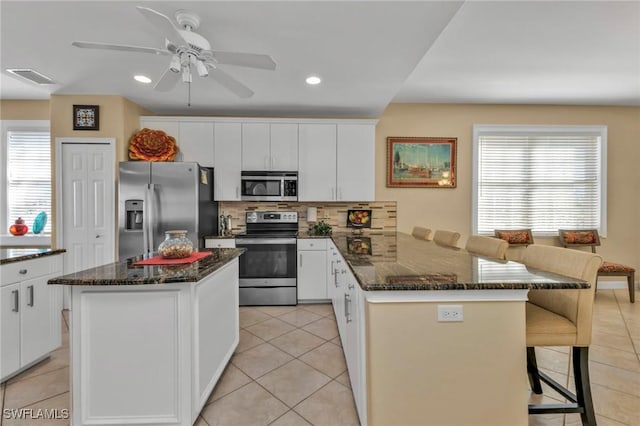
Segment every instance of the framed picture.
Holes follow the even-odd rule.
[[[387,187],[418,187],[451,188],[456,188],[456,150],[457,138],[415,137],[387,137]]]
[[[95,105],[73,105],[73,130],[92,130],[96,131],[99,130],[99,106]]]

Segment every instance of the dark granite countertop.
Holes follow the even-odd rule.
[[[45,256],[61,254],[67,251],[63,249],[37,248],[0,248],[0,265],[33,259]]]
[[[528,268],[523,264],[511,261],[502,261],[471,254],[465,250],[441,246],[431,241],[419,240],[405,233],[369,233],[364,235],[342,234],[335,234],[331,237],[358,280],[363,290],[369,291],[382,290],[483,290],[506,289],[570,289],[589,288],[589,283],[579,280],[544,271]]]
[[[191,264],[171,265],[133,266],[135,262],[142,260],[142,256],[135,257],[55,278],[49,280],[47,284],[76,285],[130,285],[153,284],[187,282],[196,282],[211,274],[242,254],[246,249],[224,248],[202,249],[198,251],[209,251],[213,254]]]

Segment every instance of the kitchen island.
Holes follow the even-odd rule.
[[[474,255],[464,250],[445,247],[401,233],[333,235],[328,254],[331,276],[328,290],[334,307],[357,409],[362,425],[431,425],[510,426],[527,425],[529,392],[526,368],[526,344],[525,305],[529,289],[581,289],[590,287],[587,282],[528,268],[520,263],[497,260]]]
[[[69,285],[71,289],[70,333],[72,396],[72,425],[85,425],[144,424],[189,426],[193,424],[232,355],[239,341],[238,274],[238,258],[244,251],[232,248],[206,250],[212,253],[198,262],[182,265],[135,266],[143,257],[136,257],[49,280],[50,285]]]

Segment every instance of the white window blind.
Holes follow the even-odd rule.
[[[49,219],[43,231],[46,235],[51,233],[51,155],[50,134],[46,132],[22,131],[8,131],[7,136],[7,218],[10,225],[19,217],[23,218],[31,231],[35,217],[40,211],[45,211]]]
[[[474,131],[475,180],[474,189],[474,232],[480,234],[492,234],[495,229],[531,228],[537,235],[557,235],[557,229],[597,228],[605,236],[605,167],[606,127],[594,129],[581,126],[556,128],[539,126],[517,129],[512,126],[484,129],[479,126]]]

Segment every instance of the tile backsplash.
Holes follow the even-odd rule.
[[[317,207],[317,221],[323,220],[332,226],[334,232],[347,232],[351,229],[346,227],[347,219],[347,209],[371,209],[371,228],[363,232],[395,232],[397,219],[397,205],[395,201],[377,201],[375,202],[328,202],[324,203],[318,202],[220,202],[218,208],[219,214],[232,215],[232,231],[233,235],[244,233],[246,230],[245,213],[252,210],[267,211],[297,211],[299,216],[299,233],[304,233],[308,232],[309,223],[307,219],[307,207]]]

